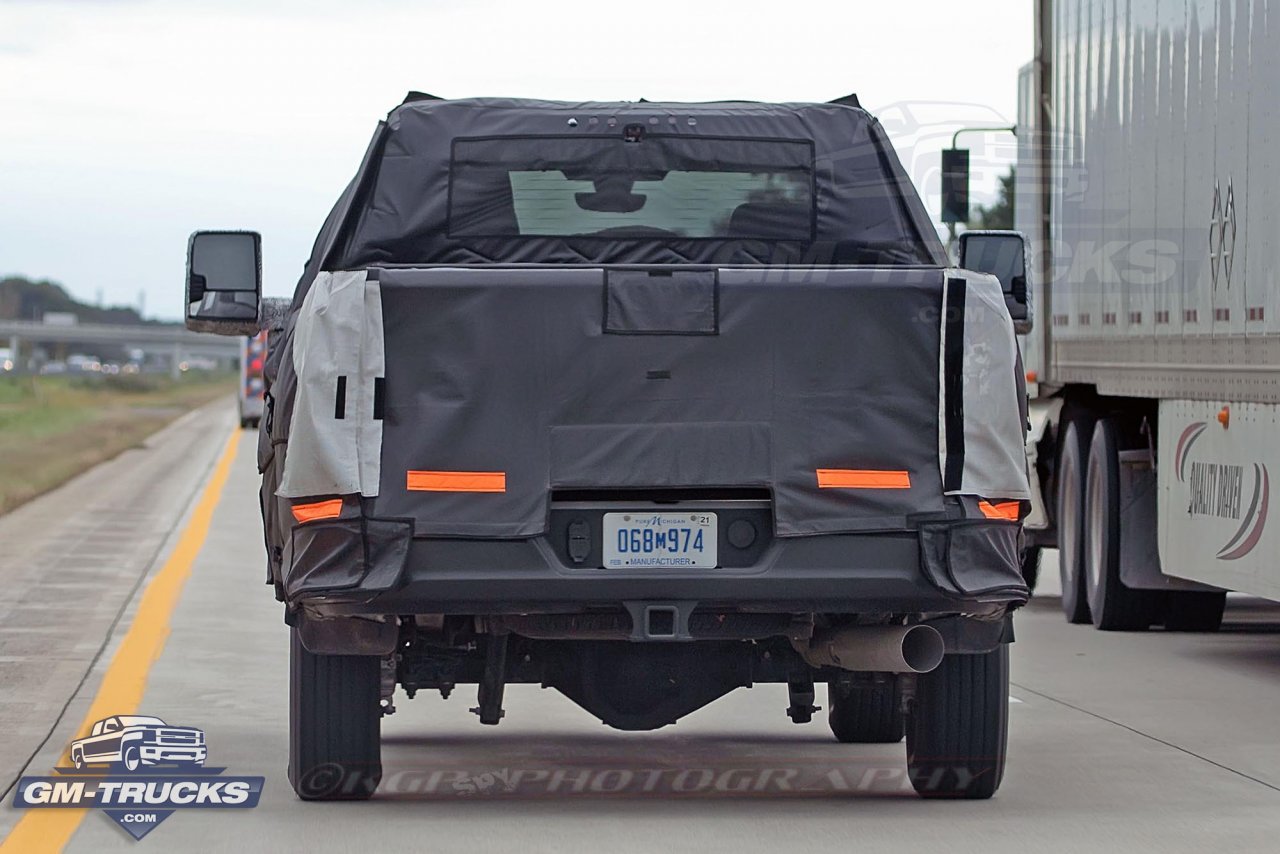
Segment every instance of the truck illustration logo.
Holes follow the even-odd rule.
[[[129,771],[136,771],[143,767],[163,764],[190,767],[202,766],[207,754],[204,732],[198,728],[168,725],[158,717],[126,715],[108,717],[93,724],[89,735],[72,741],[69,755],[76,769],[82,769],[89,763],[118,763]]]
[[[68,751],[72,766],[54,768],[51,776],[21,776],[14,791],[13,806],[20,809],[98,809],[137,841],[143,838],[175,812],[190,809],[251,809],[258,805],[265,780],[262,776],[236,776],[225,774],[225,767],[206,767],[207,750],[204,730],[195,727],[171,725],[159,717],[140,715],[113,715],[94,722],[86,735],[71,741]]]

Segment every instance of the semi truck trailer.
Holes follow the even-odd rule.
[[[1280,524],[1273,520],[1271,471],[1280,469],[1280,113],[1274,105],[1280,78],[1280,4],[1272,0],[1038,0],[1034,59],[1019,76],[1016,224],[1032,246],[1034,330],[1023,341],[1032,414],[1027,447],[1034,505],[1026,521],[1029,567],[1042,547],[1058,546],[1066,619],[1117,630],[1218,628],[1227,590],[1280,600]]]

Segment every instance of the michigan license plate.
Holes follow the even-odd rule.
[[[713,513],[606,513],[603,518],[603,552],[605,568],[714,568],[717,564],[717,516]]]

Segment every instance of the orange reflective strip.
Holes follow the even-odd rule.
[[[296,522],[303,523],[323,519],[337,518],[340,514],[343,502],[340,498],[319,502],[292,506],[292,512]]]
[[[501,493],[506,492],[506,472],[460,472],[438,471],[417,471],[409,470],[407,474],[406,488],[410,491]]]
[[[910,489],[910,481],[909,472],[889,470],[864,470],[818,469],[816,473],[819,488],[882,489]]]
[[[994,505],[984,500],[979,500],[978,507],[985,517],[992,519],[1001,519],[1011,521],[1018,521],[1020,510],[1020,504],[1016,501],[999,503]]]

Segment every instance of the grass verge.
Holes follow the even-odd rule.
[[[235,390],[234,374],[191,372],[176,380],[160,375],[71,376],[12,376],[0,378],[0,515],[59,485],[82,472],[129,449],[182,414]]]

